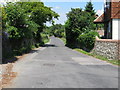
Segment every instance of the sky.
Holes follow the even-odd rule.
[[[70,8],[80,8],[84,9],[85,5],[86,7],[87,2],[91,1],[93,4],[93,8],[94,6],[95,11],[99,16],[103,13],[104,9],[104,1],[106,0],[39,0],[43,2],[44,2],[45,6],[52,7],[52,10],[56,12],[60,15],[59,20],[55,20],[55,24],[64,24],[67,19],[66,14],[67,13],[72,9]],[[4,3],[4,1],[8,2],[8,1],[12,2],[10,1],[20,1],[18,0],[0,0],[0,2]],[[45,25],[50,26],[51,26],[51,25],[49,22]]]
[[[59,20],[55,20],[55,23],[58,24],[64,24],[67,19],[66,14],[67,13],[72,9],[70,8],[80,8],[84,9],[84,7],[85,7],[87,2],[44,2],[45,6],[52,7],[52,10],[56,12],[60,15]],[[94,6],[95,12],[99,15],[101,15],[103,13],[104,9],[104,2],[102,1],[98,2],[92,2],[93,4],[93,8]],[[52,24],[48,23],[47,22],[47,26],[50,26]]]

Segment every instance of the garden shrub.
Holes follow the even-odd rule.
[[[79,46],[80,44],[80,48],[86,51],[91,51],[93,49],[95,41],[95,37],[100,35],[98,33],[94,31],[90,31],[90,32],[83,34],[82,34],[77,38],[78,44]]]
[[[49,38],[47,34],[43,33],[41,33],[42,41],[45,41],[40,44],[42,45],[49,41]]]

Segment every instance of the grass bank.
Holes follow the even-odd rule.
[[[92,56],[96,58],[101,60],[106,61],[109,63],[120,66],[120,60],[109,60],[109,59],[99,55],[93,54],[95,53],[90,53],[78,48],[74,48],[76,49],[72,49],[74,50],[82,53],[87,55]]]
[[[66,43],[66,39],[64,38],[60,38],[64,43],[65,45]]]
[[[90,56],[94,57],[101,60],[106,61],[109,63],[113,64],[114,65],[120,66],[120,60],[110,60],[107,58],[99,55],[93,54],[95,53],[90,53],[78,48],[74,48],[73,50],[74,50],[87,55]],[[59,39],[63,40],[63,41],[66,45],[66,39],[65,38],[61,38]]]
[[[44,42],[44,43],[48,43],[49,41],[49,39],[45,39]]]

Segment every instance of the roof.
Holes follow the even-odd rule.
[[[112,8],[104,8],[107,10],[105,11],[104,12],[101,16],[97,17],[94,21],[94,23],[104,23],[104,22],[109,20],[112,19],[120,19],[120,0],[111,0],[111,5],[110,3],[111,7]]]
[[[104,12],[101,16],[97,17],[94,21],[94,23],[103,23],[104,21]]]
[[[111,2],[119,2],[120,0],[111,0]]]
[[[111,7],[111,18],[120,19],[120,0],[116,0],[119,2],[112,2],[111,5],[112,9]]]

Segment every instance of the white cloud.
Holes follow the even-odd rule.
[[[63,24],[64,25],[67,19],[66,14],[64,13],[59,13],[60,17],[59,16],[59,20],[56,20],[55,18],[55,24]],[[52,24],[48,22],[46,24],[47,26],[51,26]]]
[[[66,14],[67,13],[59,13],[60,17],[59,16],[59,20],[56,20],[56,23],[59,23],[64,24],[67,19]]]

